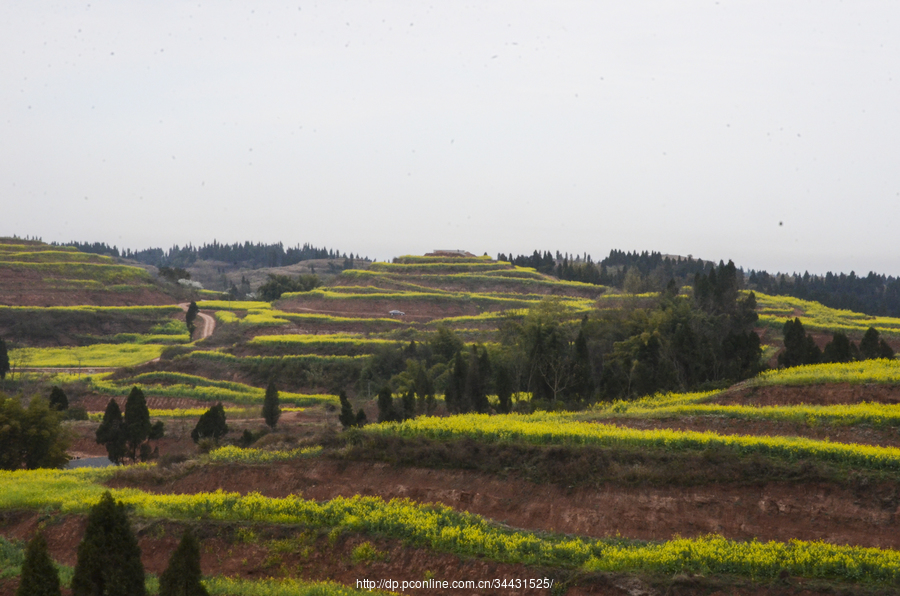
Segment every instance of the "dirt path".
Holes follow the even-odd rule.
[[[201,311],[197,313],[198,324],[195,325],[197,331],[195,340],[209,338],[215,330],[216,325],[215,318],[211,315]],[[180,303],[178,306],[182,308],[186,313],[190,305],[189,303]]]

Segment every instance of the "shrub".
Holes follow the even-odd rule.
[[[201,439],[211,439],[216,442],[228,432],[228,427],[226,423],[226,417],[222,403],[218,403],[210,408],[200,418],[197,424],[190,434],[195,443],[199,443]]]

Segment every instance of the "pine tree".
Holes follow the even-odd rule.
[[[201,582],[200,551],[200,546],[198,541],[188,529],[183,535],[178,546],[171,556],[167,568],[159,578],[159,596],[209,596],[208,592]]]
[[[6,344],[4,340],[0,338],[0,380],[4,380],[7,373],[10,372],[10,362],[9,358]]]
[[[392,393],[389,387],[385,386],[379,391],[377,396],[378,416],[378,422],[388,422],[396,420],[396,416],[394,411],[393,404]]]
[[[124,504],[115,501],[108,490],[90,511],[84,536],[78,548],[77,561],[71,583],[73,596],[145,596],[144,570],[140,558],[141,552],[129,522]]]
[[[218,403],[206,411],[199,419],[197,424],[191,433],[192,440],[197,444],[201,439],[208,438],[217,441],[228,432],[228,427],[226,423],[226,417],[222,403]]]
[[[195,329],[194,322],[199,312],[199,308],[195,302],[191,301],[185,315],[185,321],[189,332],[189,336],[192,340]]]
[[[339,415],[339,420],[344,428],[355,426],[356,422],[356,418],[351,405],[344,390],[340,390],[339,397],[341,407],[341,411]]]
[[[807,335],[799,318],[795,318],[792,322],[789,318],[785,323],[783,329],[785,350],[778,354],[778,366],[789,367],[818,363],[821,359],[821,352],[811,336]]]
[[[52,409],[59,411],[63,411],[68,409],[68,400],[64,391],[59,386],[52,386],[49,398],[49,404]]]
[[[501,413],[510,413],[512,406],[511,400],[512,392],[512,382],[507,368],[501,364],[500,366],[495,366],[495,374],[494,379],[495,387],[498,398],[499,404],[498,408]]]
[[[46,540],[40,531],[28,544],[25,554],[25,558],[21,570],[20,583],[15,596],[57,596],[61,595],[58,571],[49,555]]]
[[[273,381],[270,381],[267,387],[262,410],[262,414],[267,425],[274,430],[281,413],[279,406],[278,392]]]
[[[826,363],[843,363],[850,362],[853,358],[851,343],[846,334],[839,332],[835,332],[831,341],[826,345],[822,355],[822,361]]]
[[[132,461],[136,463],[138,451],[143,443],[149,438],[151,427],[149,412],[144,394],[139,387],[134,385],[126,401],[124,416],[123,420],[127,443]]]
[[[102,421],[95,434],[96,442],[105,446],[111,462],[117,464],[126,456],[126,448],[127,436],[124,427],[122,415],[119,407],[115,399],[110,399],[106,408]]]
[[[879,334],[877,330],[870,326],[859,343],[859,347],[860,357],[865,360],[872,359],[876,359],[881,357],[881,347],[879,343]]]
[[[416,414],[415,394],[411,389],[403,395],[402,400],[403,413],[402,414],[403,419],[411,419],[415,418]]]

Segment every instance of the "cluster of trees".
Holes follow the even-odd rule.
[[[883,358],[894,359],[894,351],[886,341],[880,337],[878,331],[870,326],[857,346],[842,332],[833,333],[831,341],[826,344],[824,350],[820,349],[811,335],[806,332],[800,320],[796,318],[785,322],[783,330],[785,348],[778,356],[778,366],[787,367],[821,363],[838,363]]]
[[[115,246],[110,246],[104,243],[90,243],[68,242],[67,246],[73,246],[83,252],[126,258],[158,267],[182,268],[191,266],[197,260],[212,260],[244,265],[249,268],[276,267],[286,266],[313,259],[346,259],[350,264],[355,259],[360,259],[359,255],[349,254],[331,249],[314,247],[307,243],[295,247],[285,248],[282,243],[269,244],[244,242],[245,243],[221,244],[215,241],[211,244],[204,244],[198,248],[191,245],[181,247],[176,245],[166,251],[160,248],[153,248],[134,251],[127,249],[120,250]]]
[[[84,535],[78,547],[76,564],[71,582],[73,596],[146,596],[145,573],[141,559],[141,552],[137,539],[128,519],[126,505],[115,501],[107,490],[89,513]],[[201,581],[200,548],[198,541],[188,529],[183,534],[178,546],[171,555],[166,569],[159,579],[159,596],[209,596]],[[28,542],[16,596],[61,596],[58,570],[50,556],[44,536],[39,532]]]
[[[257,296],[262,300],[271,302],[280,298],[284,293],[293,292],[305,292],[313,290],[321,285],[321,281],[317,275],[313,274],[308,274],[300,275],[296,278],[285,275],[268,274],[268,281],[258,287],[257,292]]]
[[[466,345],[455,332],[441,327],[428,342],[379,350],[361,372],[362,388],[373,382],[378,385],[379,420],[400,420],[433,411],[434,395],[444,394],[446,407],[452,413],[510,411],[521,394],[531,395],[531,403],[520,403],[522,407],[580,407],[595,400],[626,399],[661,391],[683,391],[709,386],[721,386],[755,375],[761,368],[760,339],[753,329],[757,320],[755,296],[741,294],[741,276],[731,261],[695,275],[693,296],[680,295],[673,279],[657,299],[636,299],[621,309],[595,312],[579,318],[557,298],[549,297],[523,315],[510,314],[500,325],[498,345]],[[349,403],[343,416],[347,424],[353,419]],[[488,395],[497,395],[497,403],[489,404]]]
[[[61,415],[59,408],[40,396],[33,396],[27,408],[23,407],[19,399],[0,394],[0,469],[8,470],[46,468],[58,468],[64,466],[69,460],[66,450],[70,439],[61,424]]]
[[[835,274],[830,272],[823,276],[813,276],[807,272],[802,275],[795,274],[789,275],[778,273],[772,275],[764,271],[751,270],[748,277],[748,286],[761,292],[774,295],[786,295],[817,302],[833,308],[852,310],[876,316],[900,316],[900,278],[870,272],[866,277],[859,277],[853,271],[849,274]]]
[[[158,456],[158,446],[151,449],[149,441],[158,440],[164,436],[164,425],[162,421],[151,423],[145,396],[140,387],[134,386],[127,397],[124,415],[115,399],[111,399],[106,407],[102,421],[95,434],[96,442],[105,446],[110,461],[117,464],[128,458],[133,462],[149,460]]]
[[[610,398],[651,394],[658,391],[680,391],[727,384],[755,375],[760,369],[761,350],[759,336],[752,330],[757,320],[755,296],[751,293],[744,298],[740,293],[741,279],[733,262],[711,269],[708,274],[696,273],[691,297],[679,296],[673,281],[654,307],[618,310],[605,313],[599,317],[599,330],[593,334],[604,362],[599,377],[601,395]]]
[[[229,428],[227,424],[225,411],[221,403],[217,403],[202,414],[191,434],[191,438],[196,444],[204,440],[209,440],[216,443],[228,433]],[[279,395],[274,382],[270,381],[267,387],[262,408],[262,416],[270,429],[274,430],[277,424],[281,414]],[[246,445],[253,441],[247,438],[252,436],[251,431],[246,431],[242,440]]]
[[[162,278],[176,284],[181,279],[191,280],[191,274],[186,270],[180,267],[176,267],[160,266],[158,269],[158,275]]]
[[[498,260],[508,261],[518,266],[531,267],[545,274],[553,275],[562,280],[577,281],[614,287],[633,293],[662,291],[670,280],[674,279],[678,285],[688,284],[697,273],[708,274],[714,263],[693,259],[690,255],[686,258],[673,258],[657,252],[626,252],[613,249],[600,263],[595,263],[589,254],[573,255],[556,251],[555,256],[548,251],[535,251],[530,255],[498,254]]]

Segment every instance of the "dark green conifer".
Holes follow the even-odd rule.
[[[364,410],[361,408],[357,411],[356,418],[356,426],[361,427],[367,425],[367,418]]]
[[[508,370],[506,366],[501,365],[495,367],[495,374],[494,379],[495,387],[498,398],[499,404],[498,408],[500,413],[510,413],[512,406],[511,400],[512,392],[512,382]]]
[[[831,341],[826,345],[822,355],[822,361],[828,363],[845,363],[853,360],[853,352],[851,344],[846,334],[839,332],[835,332]]]
[[[194,322],[199,312],[199,308],[195,301],[191,301],[188,308],[186,312],[185,319],[186,325],[188,329],[190,339],[193,339],[193,335],[195,330]]]
[[[114,463],[118,464],[126,456],[127,439],[122,416],[120,409],[115,399],[110,399],[106,408],[102,421],[95,434],[96,442],[105,446],[108,454],[108,458]]]
[[[403,413],[402,414],[403,419],[413,419],[416,415],[416,410],[415,395],[413,391],[409,390],[403,395],[402,400]]]
[[[339,420],[341,423],[343,428],[346,428],[354,426],[356,422],[356,418],[351,405],[345,391],[341,390],[339,394],[339,398],[341,407],[341,411],[339,415]]]
[[[20,583],[15,596],[61,596],[58,571],[48,552],[47,544],[43,534],[38,532],[28,544],[25,554],[25,559],[21,569]]]
[[[881,347],[879,344],[879,334],[877,330],[870,326],[859,343],[860,358],[864,360],[873,359],[881,358]]]
[[[7,373],[10,372],[10,361],[8,356],[8,352],[6,344],[4,340],[0,338],[0,380],[4,380]]]
[[[396,420],[396,415],[394,411],[392,393],[390,388],[386,386],[379,391],[377,396],[378,416],[378,422],[388,422]]]
[[[99,503],[91,508],[84,536],[78,548],[77,560],[71,584],[73,596],[145,596],[144,569],[140,558],[141,552],[127,516],[125,505],[114,500],[109,491],[102,495]]]
[[[209,596],[208,592],[201,582],[200,551],[199,542],[188,529],[183,535],[178,546],[171,556],[167,568],[160,577],[159,584],[159,596]]]
[[[126,401],[124,416],[123,420],[127,443],[131,459],[136,463],[138,452],[142,444],[148,439],[151,429],[151,424],[149,412],[144,394],[139,387],[134,385]]]
[[[262,410],[262,414],[267,425],[274,430],[281,413],[279,406],[279,401],[278,392],[273,381],[270,381],[267,387]]]

